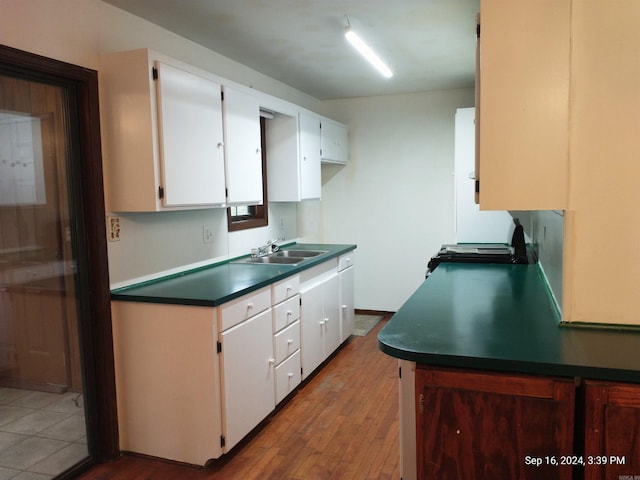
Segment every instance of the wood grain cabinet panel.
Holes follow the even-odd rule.
[[[552,456],[559,461],[562,455],[571,455],[573,451],[573,437],[575,388],[573,379],[565,379],[429,368],[419,365],[416,371],[417,478],[445,480],[468,479],[483,480],[506,479],[572,479],[572,467],[553,464]],[[540,466],[532,464],[540,458]]]
[[[640,385],[585,381],[585,480],[628,479],[640,475]]]

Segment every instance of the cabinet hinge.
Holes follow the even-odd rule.
[[[164,197],[164,187],[160,186],[158,188],[158,195],[159,199],[163,199]]]
[[[226,441],[224,436],[222,434],[220,437],[220,442],[221,448],[224,448],[226,444]]]
[[[476,34],[477,38],[480,38],[480,34],[481,28],[480,24],[477,24],[476,29]]]
[[[480,189],[480,182],[481,181],[477,180],[475,182],[475,193],[479,193]]]
[[[216,345],[217,353],[221,353],[222,351],[222,345],[220,341],[217,341],[217,347]]]
[[[424,413],[424,403],[425,399],[424,398],[424,394],[420,394],[419,401],[419,412],[422,416]]]
[[[302,299],[300,296],[299,301],[299,305],[302,306]]]
[[[153,81],[158,80],[158,69],[156,67],[152,67],[152,79],[155,80]]]
[[[224,101],[224,91],[221,91],[221,101]]]
[[[399,377],[401,380],[402,376],[402,368],[400,367],[398,368],[399,372]]]

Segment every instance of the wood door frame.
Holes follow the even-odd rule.
[[[79,159],[70,170],[70,200],[75,206],[72,224],[76,237],[85,239],[76,243],[76,258],[78,265],[78,297],[84,299],[80,304],[79,320],[84,386],[87,408],[85,412],[90,459],[67,473],[72,476],[96,462],[102,462],[116,457],[119,452],[113,347],[107,253],[98,92],[98,76],[97,71],[0,45],[0,73],[62,86],[74,92],[71,106],[75,108],[77,116],[72,126],[79,133],[74,143],[78,149],[73,156]]]

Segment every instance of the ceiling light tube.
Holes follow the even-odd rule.
[[[394,75],[389,68],[367,44],[354,32],[348,27],[345,32],[345,36],[354,48],[372,65],[386,78],[390,78]]]

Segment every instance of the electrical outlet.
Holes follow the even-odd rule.
[[[108,217],[108,240],[111,242],[119,241],[120,239],[121,228],[120,227],[120,221],[119,217]]]
[[[214,230],[213,226],[205,225],[203,227],[203,243],[207,244],[215,242],[214,241]]]

